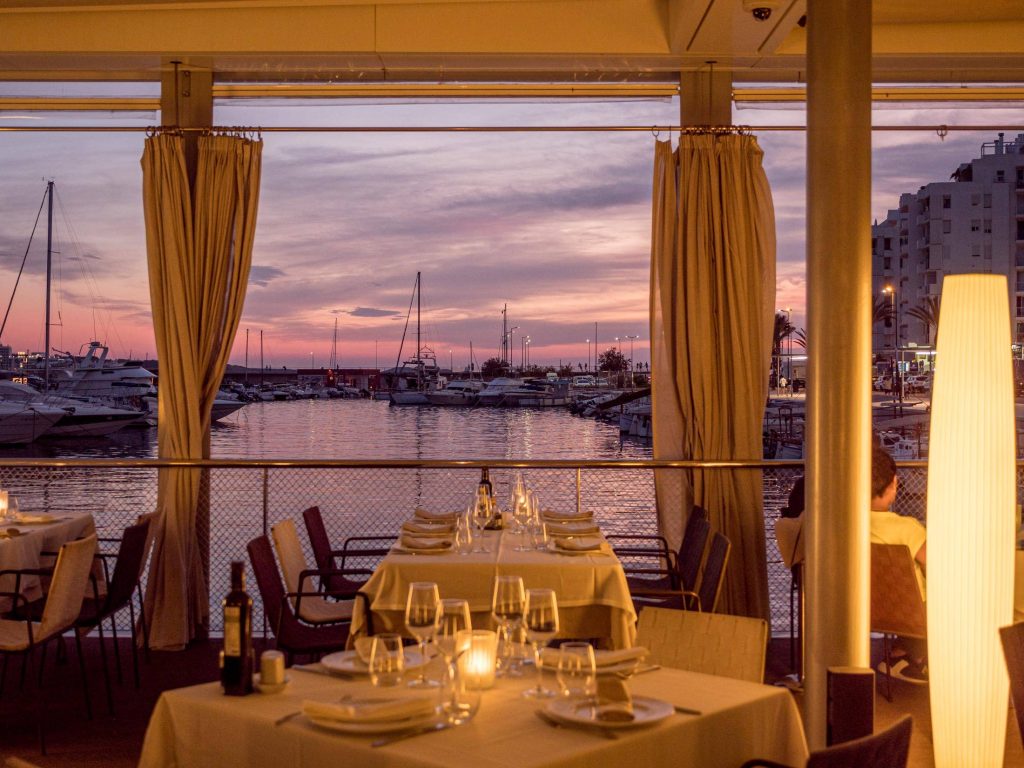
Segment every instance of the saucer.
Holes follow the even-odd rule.
[[[287,687],[290,682],[290,676],[286,675],[283,682],[273,684],[263,684],[261,681],[261,675],[258,674],[254,676],[254,686],[261,694],[274,694],[282,692]]]

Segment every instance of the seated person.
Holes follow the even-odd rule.
[[[895,463],[892,458],[879,444],[873,447],[871,491],[870,543],[906,545],[914,558],[919,586],[923,600],[926,596],[925,576],[926,560],[926,529],[919,521],[911,517],[899,515],[890,511],[896,496],[898,482]],[[883,664],[888,664],[893,675],[908,681],[922,684],[927,682],[926,644],[923,640],[912,638],[897,638],[897,645]]]

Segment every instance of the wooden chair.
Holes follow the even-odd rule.
[[[294,521],[289,518],[271,527],[274,547],[287,590],[292,595],[294,610],[299,619],[308,624],[318,625],[351,622],[356,589],[329,593],[331,599],[327,599],[327,593],[318,590],[315,579],[325,583],[333,579],[350,576],[369,577],[373,572],[367,569],[334,569],[324,570],[308,568]]]
[[[919,587],[913,558],[907,546],[872,543],[871,551],[871,631],[881,633],[883,637],[883,653],[886,663],[886,689],[884,695],[888,701],[892,702],[891,681],[892,675],[888,663],[892,637],[896,636],[925,639],[927,634],[926,604]]]
[[[665,666],[746,680],[759,683],[763,683],[768,633],[767,621],[747,617],[650,607],[646,607],[640,612],[637,630],[637,644],[647,648],[651,653],[650,661]]]
[[[1020,734],[1024,739],[1024,623],[1016,623],[999,630],[1009,677],[1011,696]]]
[[[52,569],[28,569],[0,571],[0,576],[11,574],[15,576],[15,590],[2,595],[14,601],[15,612],[23,611],[24,619],[0,619],[0,653],[4,658],[3,670],[0,674],[0,692],[5,681],[9,657],[20,654],[30,665],[34,661],[35,649],[40,649],[36,699],[39,740],[41,752],[45,755],[45,698],[42,693],[46,647],[50,641],[73,628],[88,717],[92,717],[87,678],[79,631],[75,627],[89,583],[97,543],[95,534],[62,545]],[[49,588],[40,620],[36,622],[25,610],[27,604],[20,592],[21,577],[30,575],[50,577]],[[95,580],[92,580],[94,599],[99,599]]]
[[[295,655],[307,655],[317,659],[321,654],[343,649],[347,642],[350,628],[349,624],[338,623],[314,626],[301,622],[293,610],[292,601],[299,596],[284,589],[269,537],[262,535],[248,542],[247,549],[266,617],[276,642],[277,647],[285,653],[290,665]],[[311,592],[309,596],[322,598],[319,593]]]
[[[895,768],[906,768],[913,722],[911,715],[906,715],[884,731],[812,752],[805,764],[805,768]],[[740,768],[790,768],[783,764],[769,760],[751,760],[744,763]]]

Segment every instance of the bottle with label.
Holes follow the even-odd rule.
[[[478,488],[478,499],[482,500],[486,499],[490,513],[490,520],[486,527],[489,530],[499,530],[503,528],[503,524],[501,512],[496,502],[494,494],[493,486],[489,477],[489,471],[486,467],[481,470],[481,479]]]
[[[226,695],[246,695],[253,692],[253,657],[251,620],[252,612],[252,599],[245,590],[244,565],[243,561],[232,561],[231,566],[231,590],[223,601],[223,616],[224,638],[223,658],[221,670],[221,681]]]

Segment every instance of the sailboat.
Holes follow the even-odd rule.
[[[444,382],[440,375],[434,352],[428,347],[423,346],[421,340],[421,273],[417,272],[412,296],[397,360],[394,369],[382,371],[383,375],[391,381],[390,394],[390,404],[395,405],[430,405],[428,395],[443,386]],[[401,362],[405,339],[411,317],[413,300],[416,305],[416,351],[414,356],[405,362]]]

